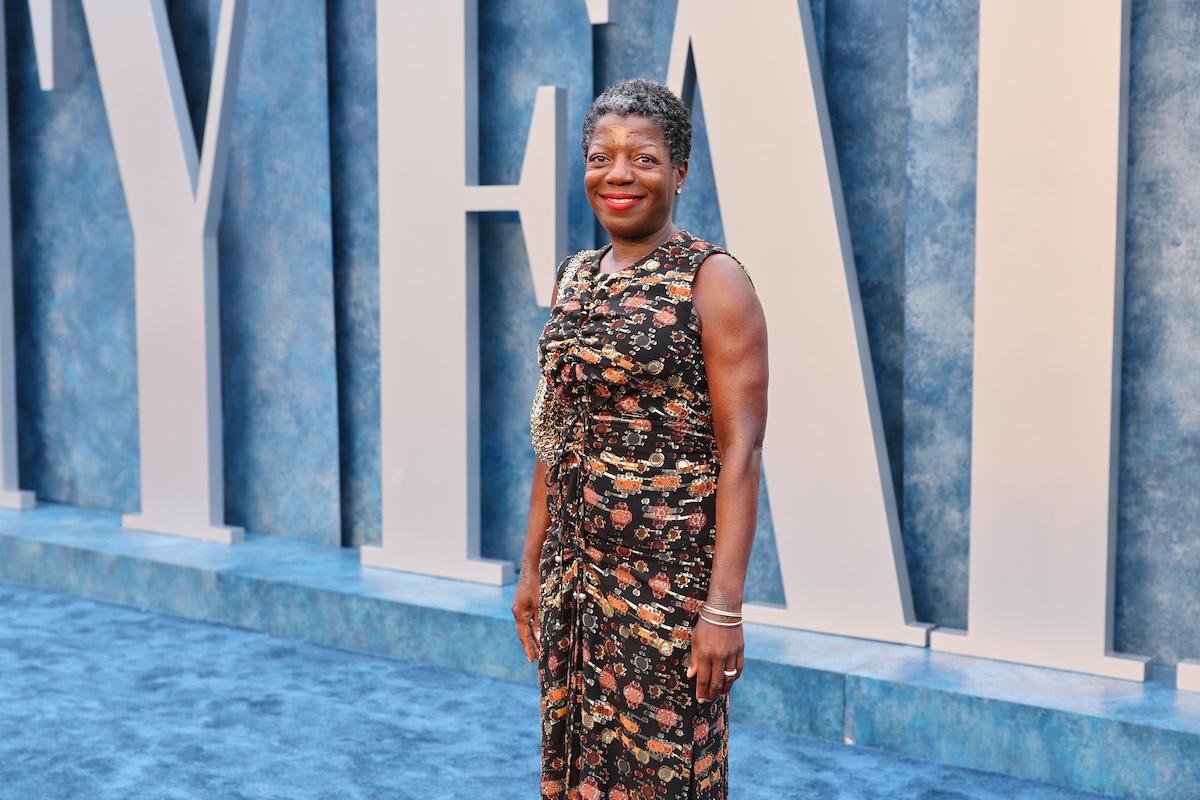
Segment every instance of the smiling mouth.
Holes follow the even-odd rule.
[[[638,204],[644,198],[640,196],[602,195],[602,197],[609,208],[617,210],[628,209]]]

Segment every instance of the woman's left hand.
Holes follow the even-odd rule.
[[[744,659],[744,647],[742,626],[719,626],[706,621],[701,615],[691,633],[691,664],[688,669],[687,677],[696,676],[696,700],[703,702],[727,693],[734,682],[741,676]],[[725,676],[724,671],[737,669],[737,675]]]

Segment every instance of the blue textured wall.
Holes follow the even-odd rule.
[[[378,208],[376,112],[375,5],[371,0],[333,0],[328,4],[329,122],[332,147],[333,237],[336,312],[338,401],[341,451],[342,542],[348,546],[380,542],[381,517],[379,471],[380,460]]]
[[[1200,8],[1195,4],[1155,0],[1133,3],[1131,52],[1125,303],[1123,347],[1116,636],[1117,647],[1172,662],[1181,657],[1200,658],[1200,227],[1200,96],[1195,89],[1200,83]]]
[[[354,546],[380,541],[374,1],[343,0],[299,4],[259,0],[251,10],[220,244],[227,506],[228,518],[257,532]],[[919,618],[940,624],[964,626],[967,604],[978,0],[813,0],[812,5],[885,429]],[[132,237],[78,0],[68,2],[68,38],[75,60],[67,89],[48,95],[38,89],[24,0],[7,0],[22,484],[46,499],[122,511],[138,507],[138,483]],[[1117,647],[1168,663],[1200,653],[1200,376],[1200,236],[1194,233],[1200,206],[1200,51],[1200,6],[1164,0],[1133,2],[1127,251],[1119,502]],[[675,0],[611,0],[611,24],[592,29],[582,0],[480,0],[480,170],[486,184],[517,180],[537,84],[554,83],[567,87],[571,153],[570,247],[574,250],[604,242],[584,198],[577,132],[590,97],[617,79],[638,75],[665,79]],[[536,378],[533,350],[546,310],[535,304],[517,215],[486,214],[480,225],[484,555],[517,559],[522,547],[533,458],[527,431],[528,402]],[[202,131],[217,0],[176,0],[169,7],[197,136]],[[702,74],[696,98],[694,150],[676,221],[702,236],[724,240],[705,129]],[[747,583],[748,599],[782,602],[765,475],[759,527]]]
[[[135,354],[133,239],[90,48],[78,3],[67,3],[66,45],[72,53],[64,91],[44,95],[39,88],[25,2],[6,2],[11,179],[13,212],[14,305],[16,326],[21,487],[36,490],[37,496],[85,506],[131,510],[137,507],[139,478]]]
[[[339,546],[340,542],[338,395],[334,318],[329,115],[324,4],[286,0],[254,0],[247,18],[245,48],[233,122],[229,175],[219,236],[221,335],[227,520],[251,529]],[[218,3],[211,2],[214,31]]]
[[[967,597],[974,273],[975,149],[976,137],[978,9],[977,0],[911,0],[908,26],[907,191],[904,255],[903,366],[903,492],[902,523],[916,610],[920,618],[959,628],[966,627]]]

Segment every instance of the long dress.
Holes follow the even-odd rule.
[[[547,467],[547,501],[550,523],[539,561],[540,595],[541,797],[565,800],[727,800],[728,694],[700,703],[695,700],[696,677],[688,678],[691,633],[707,595],[715,542],[716,483],[720,468],[700,338],[700,320],[692,305],[692,282],[705,257],[724,250],[681,230],[627,268],[606,275],[599,270],[604,249],[580,251],[559,264],[557,301],[537,343],[542,380],[531,413],[534,444]]]

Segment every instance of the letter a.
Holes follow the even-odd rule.
[[[753,273],[771,332],[769,405],[773,408],[762,456],[771,486],[784,488],[770,496],[787,607],[746,603],[746,619],[790,627],[925,646],[928,626],[915,622],[894,494],[821,75],[809,5],[795,0],[766,0],[736,4],[718,0],[680,0],[667,82],[690,103],[690,61],[703,93],[714,172],[728,244]]]

